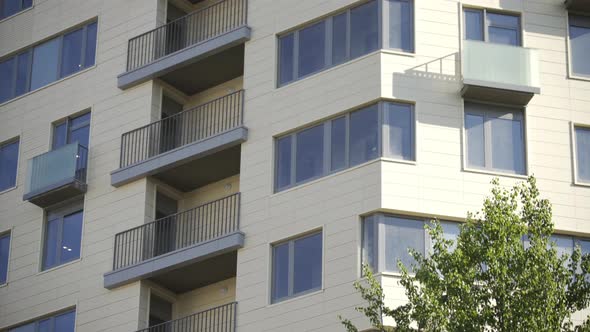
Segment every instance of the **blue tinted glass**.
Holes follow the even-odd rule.
[[[346,119],[344,117],[333,120],[331,123],[331,170],[337,170],[346,167]]]
[[[31,90],[35,90],[48,84],[55,81],[58,75],[59,51],[59,38],[56,38],[35,47],[33,53],[33,61],[31,79]]]
[[[34,322],[32,323],[14,328],[9,330],[9,332],[36,332],[35,327],[36,327],[36,323]]]
[[[45,319],[47,320],[43,320],[38,323],[38,327],[36,332],[52,332],[51,326],[52,324],[52,319]]]
[[[515,29],[515,30],[519,28],[519,17],[514,15],[509,15],[496,13],[492,13],[488,12],[487,17],[490,26],[500,26],[508,28]]]
[[[465,122],[467,146],[467,165],[470,167],[485,167],[485,158],[484,135],[484,117],[480,115],[466,114],[465,117]]]
[[[590,76],[590,62],[587,55],[590,54],[590,28],[574,26],[570,26],[570,37],[571,59],[571,69],[574,74],[579,75]]]
[[[66,122],[63,122],[59,124],[54,126],[52,148],[55,149],[65,145],[67,141],[67,127]]]
[[[344,13],[333,17],[332,24],[332,64],[338,64],[344,62],[347,58],[347,13]]]
[[[384,236],[385,242],[385,265],[386,271],[399,272],[398,264],[398,260],[402,262],[407,269],[411,271],[411,267],[415,262],[414,258],[409,254],[409,249],[412,248],[423,254],[425,247],[425,238],[424,222],[417,220],[407,219],[388,216],[384,218],[384,224],[385,232]]]
[[[23,0],[23,9],[24,9],[28,8],[32,6],[33,0]]]
[[[409,52],[413,51],[413,0],[389,0],[389,46],[390,48],[403,50]]]
[[[272,296],[273,300],[280,299],[289,296],[289,275],[289,243],[284,243],[286,244],[279,245],[273,248],[273,283]]]
[[[484,39],[483,11],[479,10],[467,9],[464,10],[465,28],[465,39],[470,40],[476,40],[483,41]]]
[[[15,62],[15,58],[13,57],[0,63],[0,102],[3,102],[12,98],[13,98],[14,86],[14,78]]]
[[[315,72],[325,67],[325,21],[322,21],[299,31],[298,72],[298,76],[301,77]]]
[[[7,279],[8,265],[9,261],[10,239],[10,234],[0,235],[0,284],[6,283]]]
[[[16,184],[17,171],[19,148],[19,141],[16,141],[0,146],[0,191],[6,190],[6,189],[14,187]]]
[[[523,125],[520,120],[516,120],[500,118],[490,118],[491,124],[492,150],[492,167],[495,169],[510,171],[520,174],[524,174],[524,154]]]
[[[492,27],[490,26],[488,30],[489,37],[489,41],[493,43],[503,44],[510,45],[519,46],[519,32],[516,30],[507,28],[499,27]]]
[[[302,131],[297,134],[296,147],[296,182],[300,182],[312,178],[320,176],[323,172],[324,158],[323,159],[324,151],[323,146],[324,128],[323,124],[315,127]]]
[[[369,53],[377,49],[379,45],[378,26],[378,8],[377,1],[373,1],[355,8],[351,9],[350,14],[351,27],[350,28],[350,57],[353,58]]]
[[[376,233],[379,228],[377,222],[377,217],[371,216],[364,219],[363,227],[362,252],[363,252],[362,259],[364,264],[368,264],[372,269],[373,272],[378,272],[377,260],[378,252],[378,244],[377,242],[379,237]]]
[[[21,10],[21,0],[1,0],[0,3],[1,8],[0,9],[0,18],[4,18],[13,15]]]
[[[386,103],[387,121],[386,125],[388,126],[389,132],[389,140],[388,145],[389,147],[388,156],[399,158],[406,160],[414,160],[414,130],[412,108],[410,105],[406,105],[391,103]]]
[[[73,311],[59,315],[55,317],[55,327],[54,331],[65,332],[74,332],[75,328],[75,313],[76,312]]]
[[[294,45],[294,34],[289,34],[279,39],[279,67],[280,65],[279,74],[279,83],[283,84],[293,80]]]
[[[379,156],[378,145],[378,119],[377,104],[361,110],[350,113],[349,151],[350,167],[376,158]]]
[[[291,136],[287,136],[278,140],[277,145],[277,189],[280,189],[291,184],[291,172],[292,138]]]
[[[575,129],[576,159],[577,175],[579,180],[586,182],[590,182],[590,128],[577,127]]]
[[[294,241],[294,269],[293,294],[295,294],[320,288],[322,279],[322,234],[319,233],[300,239]]]
[[[43,265],[44,269],[52,267],[58,264],[56,248],[58,247],[58,237],[59,219],[55,219],[47,222],[44,246],[44,254]]]
[[[82,69],[82,51],[83,33],[83,29],[80,29],[67,34],[63,36],[62,56],[61,73],[61,77],[65,77]]]
[[[80,257],[80,252],[82,228],[82,210],[73,214],[66,216],[63,220],[62,241],[60,251],[61,249],[60,262],[58,263],[64,263],[76,259]]]
[[[84,67],[89,67],[95,64],[96,53],[97,35],[97,22],[88,25],[86,32],[87,33],[86,37],[85,58],[84,63]]]
[[[85,147],[88,147],[89,141],[89,125],[87,125],[71,131],[69,138],[69,143],[72,143],[77,142],[81,145]]]
[[[15,96],[19,96],[29,91],[28,83],[29,77],[29,71],[31,59],[31,51],[27,51],[17,56],[18,60],[17,68],[16,89]]]

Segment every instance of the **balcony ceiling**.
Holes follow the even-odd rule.
[[[586,0],[566,0],[565,3],[568,10],[581,12],[590,13],[590,1]]]

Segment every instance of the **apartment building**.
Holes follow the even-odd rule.
[[[467,212],[479,210],[495,176],[507,187],[534,173],[544,196],[552,200],[558,250],[570,252],[576,242],[590,252],[590,41],[590,6],[587,0],[189,0],[0,0],[0,331],[20,332],[171,331],[342,331],[337,315],[351,317],[360,327],[369,325],[353,308],[362,303],[351,284],[360,278],[362,262],[376,270],[391,305],[403,304],[404,296],[398,284],[397,258],[409,264],[408,246],[426,252],[430,244],[422,224],[433,218],[442,219],[446,237],[454,237]]]

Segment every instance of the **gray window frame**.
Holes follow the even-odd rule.
[[[586,13],[568,12],[567,41],[568,39],[568,68],[570,76],[579,77],[586,79],[590,79],[590,74],[576,73],[573,69],[573,57],[571,39],[571,32],[570,32],[572,25],[579,27],[584,28],[590,29],[590,16]]]
[[[4,277],[4,281],[3,283],[0,278],[0,285],[4,285],[8,283],[8,275],[10,263],[11,246],[12,242],[12,233],[11,231],[7,231],[5,232],[1,232],[0,235],[0,239],[8,237],[8,248],[6,266],[6,275],[2,277]],[[1,260],[0,264],[2,264]]]
[[[75,330],[77,316],[76,307],[68,309],[43,317],[38,318],[33,321],[15,326],[7,330],[7,332],[12,332],[19,328],[32,324],[34,324],[34,331],[39,332],[39,324],[44,321],[49,320],[51,321],[51,328],[50,332],[61,332],[55,330],[55,319],[60,316],[74,312],[74,328]]]
[[[486,103],[482,103],[478,101],[464,100],[463,125],[463,135],[465,147],[464,150],[464,168],[467,170],[475,170],[524,176],[528,174],[527,142],[526,123],[525,108],[517,107],[510,105],[498,105]],[[523,158],[523,174],[519,173],[515,170],[497,169],[492,166],[492,157],[493,141],[491,131],[491,122],[486,120],[489,118],[496,118],[513,120],[518,118],[522,124],[522,138],[523,144],[522,148]],[[465,120],[467,114],[471,114],[484,117],[484,167],[470,166],[469,161],[468,150],[469,146],[467,130]],[[496,106],[505,110],[514,110],[511,112],[505,112],[492,109],[488,110],[484,108],[487,106],[492,107]],[[467,108],[467,104],[476,105],[477,108],[469,110]]]
[[[324,252],[325,248],[324,241],[323,229],[312,231],[274,243],[271,246],[271,283],[270,300],[272,304],[278,303],[283,301],[301,296],[321,290],[323,288],[324,268]],[[322,246],[321,259],[322,264],[321,269],[320,286],[315,288],[309,289],[298,293],[294,293],[294,277],[295,273],[294,262],[295,261],[294,254],[295,250],[294,249],[295,241],[316,235],[320,235],[321,242]],[[288,267],[288,295],[280,298],[274,298],[273,290],[275,286],[274,273],[274,267],[275,248],[288,243],[288,254],[289,258]]]
[[[92,67],[96,65],[96,52],[95,55],[95,63],[91,66],[84,66],[87,46],[87,35],[88,25],[97,24],[97,35],[96,42],[98,45],[98,22],[96,19],[61,32],[56,36],[55,36],[34,44],[18,52],[6,57],[0,58],[0,62],[8,61],[14,58],[11,97],[0,102],[2,104],[29,93],[35,91],[39,90],[46,86],[65,78],[72,76],[79,72]],[[56,71],[56,79],[35,89],[31,89],[31,83],[33,69],[34,51],[36,47],[56,39],[58,39],[58,44],[59,44],[57,57],[58,65]],[[64,76],[61,75],[62,65],[63,39],[66,34],[82,29],[81,59],[82,67],[78,70],[68,75]],[[16,95],[18,66],[18,57],[26,53],[29,53],[29,60],[27,72],[26,85],[25,90],[22,94]]]
[[[14,185],[11,186],[6,188],[0,188],[0,193],[10,190],[17,187],[18,185],[18,173],[20,161],[20,150],[21,152],[20,136],[18,136],[0,143],[0,150],[6,146],[12,144],[16,142],[18,144],[17,151],[17,163],[15,169],[15,180]]]
[[[285,86],[328,69],[348,62],[381,49],[387,49],[411,54],[415,53],[415,0],[366,0],[351,6],[329,15],[329,16],[321,19],[308,22],[296,28],[277,34],[276,41],[277,39],[276,55],[277,59],[276,82],[277,87]],[[352,58],[351,55],[351,42],[350,38],[351,22],[351,10],[375,1],[376,2],[378,19],[377,25],[378,41],[376,49],[368,53]],[[299,31],[323,22],[324,26],[325,34],[325,42],[324,67],[301,76],[298,76],[299,72]],[[390,29],[389,20],[390,1],[397,1],[411,3],[411,8],[410,13],[411,49],[408,50],[390,47],[389,42]],[[347,29],[346,34],[346,57],[342,62],[334,63],[332,51],[333,49],[333,18],[342,14],[346,14]],[[281,83],[281,60],[280,47],[281,39],[289,35],[293,35],[293,48],[292,79],[288,81]]]
[[[574,167],[574,183],[579,184],[586,185],[590,185],[590,180],[581,179],[579,174],[580,168],[578,164],[579,156],[578,150],[577,131],[578,129],[590,132],[590,125],[579,124],[577,123],[572,123],[573,149],[574,161],[573,159]]]
[[[387,100],[381,100],[376,103],[370,104],[327,119],[320,122],[309,125],[284,135],[276,136],[274,140],[274,160],[273,187],[275,192],[280,192],[323,177],[343,171],[352,167],[356,167],[365,163],[382,158],[405,162],[416,162],[416,122],[415,105],[411,103]],[[350,119],[351,113],[358,112],[377,105],[377,116],[378,120],[377,125],[378,129],[377,134],[377,158],[367,160],[359,164],[351,165],[349,152],[350,136]],[[296,179],[296,160],[297,135],[298,133],[323,124],[324,129],[323,140],[323,161],[324,159],[323,171],[320,175],[297,182]],[[389,128],[386,120],[387,115],[385,103],[402,105],[410,108],[412,129],[412,159],[403,159],[396,156],[385,155],[384,151],[389,151]],[[336,120],[341,118],[345,118],[345,157],[344,166],[337,169],[332,170],[332,150],[331,133],[332,121]],[[290,183],[282,187],[278,188],[279,178],[279,144],[279,140],[291,135]]]
[[[84,227],[84,206],[83,201],[79,200],[67,203],[63,206],[57,207],[51,210],[46,211],[46,216],[43,228],[43,237],[41,255],[41,265],[40,267],[41,271],[49,270],[79,259],[82,257],[82,246]],[[63,228],[64,218],[71,215],[80,212],[82,218],[81,223],[80,246],[80,252],[78,257],[63,261],[61,259],[61,246],[63,243]],[[46,266],[45,257],[45,252],[47,248],[47,229],[49,222],[55,220],[59,220],[56,243],[57,244],[55,248],[50,248],[56,251],[56,263],[50,266]]]
[[[517,29],[518,35],[518,42],[515,46],[519,47],[523,47],[523,38],[522,19],[522,15],[519,13],[507,12],[503,11],[484,8],[469,7],[465,6],[462,11],[463,19],[462,17],[464,23],[462,31],[463,33],[463,39],[466,39],[467,33],[467,24],[465,24],[465,11],[476,12],[482,12],[483,26],[482,25],[484,39],[482,42],[489,43],[489,27],[492,26],[503,28],[506,26],[498,25],[490,25],[488,18],[488,13],[496,14],[500,15],[513,16],[518,18],[518,25]]]
[[[2,16],[2,14],[0,11],[0,21],[10,18],[30,8],[34,7],[34,4],[35,0],[31,0],[31,5],[27,7],[24,6],[24,1],[26,0],[19,0],[19,5],[20,9],[14,13],[7,16]],[[1,10],[4,1],[7,1],[5,0],[0,0],[0,8]]]
[[[91,119],[92,119],[91,115],[91,111],[87,110],[75,115],[69,116],[67,118],[57,121],[52,124],[51,149],[53,150],[59,148],[54,146],[55,140],[56,131],[56,127],[61,126],[59,125],[65,124],[66,128],[65,144],[63,145],[67,145],[71,135],[71,132],[86,126],[90,127]],[[89,114],[90,116],[88,120],[76,126],[70,126],[73,120],[81,117],[86,115]],[[89,136],[88,139],[89,141]]]

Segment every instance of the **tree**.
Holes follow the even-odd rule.
[[[559,255],[550,237],[554,229],[550,201],[541,198],[534,178],[530,177],[527,182],[521,183],[509,189],[500,188],[497,178],[492,181],[493,187],[491,196],[485,199],[482,211],[475,214],[469,213],[466,222],[460,226],[460,232],[456,240],[444,240],[441,226],[436,220],[425,226],[432,240],[433,250],[426,256],[410,248],[410,254],[414,257],[413,274],[398,260],[398,265],[401,271],[400,283],[403,287],[408,298],[407,304],[391,309],[384,304],[383,290],[368,266],[363,266],[364,280],[355,282],[354,286],[366,302],[366,306],[355,308],[368,318],[374,329],[381,332],[390,331],[402,332],[409,331],[499,331],[590,331],[590,324],[588,320],[582,325],[574,327],[571,320],[572,313],[588,307],[590,300],[590,256],[581,254],[580,246],[575,247],[572,255]],[[393,318],[396,328],[382,326],[382,316]],[[348,332],[358,331],[351,321],[340,317]]]

